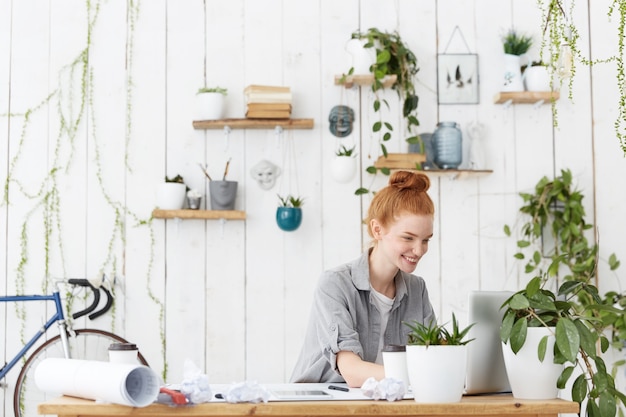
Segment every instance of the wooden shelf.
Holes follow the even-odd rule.
[[[374,166],[378,168],[385,167],[389,168],[392,171],[402,170],[413,171],[418,171],[430,176],[449,176],[453,179],[461,179],[470,176],[479,176],[493,173],[493,170],[480,170],[458,169],[416,169],[416,161],[411,160],[401,161],[394,161],[393,166],[383,163],[384,159],[383,157],[379,157],[379,159],[375,162]],[[421,154],[412,154],[415,155],[423,155]],[[401,153],[396,155],[402,155]]]
[[[426,155],[419,153],[388,153],[386,158],[382,155],[375,161],[374,166],[377,168],[402,169],[415,169],[416,165],[426,161]]]
[[[234,118],[230,119],[208,120],[201,120],[193,121],[193,125],[194,129],[220,129],[227,127],[234,129],[272,129],[276,127],[280,127],[284,129],[312,129],[314,125],[314,119],[256,119],[244,118],[240,119]]]
[[[499,92],[494,97],[494,103],[499,104],[533,104],[538,105],[551,103],[552,100],[558,100],[560,96],[559,92],[540,92],[524,91],[522,92]]]
[[[374,84],[374,74],[363,74],[361,75],[335,75],[335,85],[343,85],[347,88],[351,88],[355,85],[360,86],[366,86]],[[382,83],[385,88],[391,87],[395,83],[397,79],[397,75],[391,75],[384,78]]]
[[[189,209],[171,210],[154,209],[152,213],[152,218],[165,219],[211,219],[245,220],[247,214],[243,211],[233,210],[193,210]]]

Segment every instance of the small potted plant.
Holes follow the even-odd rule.
[[[410,384],[416,402],[441,403],[459,402],[462,397],[465,383],[467,356],[467,344],[473,340],[466,337],[473,324],[461,329],[455,315],[452,313],[452,329],[448,330],[445,326],[433,322],[426,324],[417,321],[404,323],[411,329],[406,348],[406,359]]]
[[[215,120],[223,118],[225,97],[227,94],[227,89],[218,86],[216,87],[203,87],[198,90],[196,96],[196,120]]]
[[[551,91],[551,79],[548,66],[541,61],[532,61],[530,65],[524,68],[522,76],[526,91],[533,91],[542,92]]]
[[[159,185],[157,192],[157,207],[163,210],[178,210],[183,208],[185,200],[187,189],[182,176],[178,175],[171,178],[165,176],[165,182]]]
[[[346,183],[353,179],[356,172],[357,163],[355,150],[355,146],[348,148],[342,144],[339,149],[335,153],[335,157],[331,163],[331,174],[334,180],[340,183]]]
[[[521,58],[525,55],[532,45],[533,41],[532,37],[523,34],[519,34],[515,29],[509,29],[502,38],[504,54],[504,77],[503,84],[501,91],[509,92],[516,91],[523,91],[524,88],[521,71]]]
[[[280,229],[284,231],[294,231],[299,227],[302,221],[302,207],[304,199],[300,197],[295,197],[291,195],[284,197],[278,195],[280,204],[276,212],[276,221]]]

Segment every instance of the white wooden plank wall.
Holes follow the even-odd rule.
[[[536,59],[542,22],[535,3],[522,0],[440,0],[387,2],[364,0],[290,2],[277,0],[185,1],[142,1],[136,11],[123,2],[94,2],[90,12],[83,1],[0,0],[0,181],[4,184],[10,171],[15,181],[9,186],[9,205],[0,204],[0,293],[14,294],[22,250],[19,239],[26,218],[28,239],[25,292],[41,292],[45,276],[95,276],[116,271],[116,313],[84,325],[114,330],[137,344],[155,369],[162,371],[167,363],[167,382],[181,382],[187,357],[204,370],[213,382],[257,381],[286,382],[300,349],[315,284],[321,271],[357,257],[370,241],[361,223],[371,198],[352,195],[359,186],[377,189],[386,184],[387,177],[372,178],[361,170],[349,184],[335,183],[328,170],[339,145],[355,146],[363,169],[380,156],[376,137],[371,132],[373,98],[368,88],[345,89],[334,84],[334,76],[348,70],[351,60],[344,48],[353,31],[373,27],[399,31],[419,60],[418,84],[420,132],[432,132],[439,121],[456,120],[463,129],[465,162],[469,153],[468,126],[475,122],[484,125],[485,167],[494,174],[456,179],[449,175],[431,176],[431,192],[437,211],[434,239],[417,272],[425,278],[441,321],[449,320],[453,311],[465,322],[468,290],[516,289],[526,281],[513,257],[516,238],[504,238],[503,225],[516,223],[521,191],[529,191],[540,178],[569,167],[586,195],[585,206],[600,238],[602,259],[614,252],[626,261],[624,217],[626,162],[614,134],[617,96],[614,65],[578,68],[572,103],[564,97],[557,103],[559,127],[554,129],[550,106],[515,105],[507,107],[493,103],[503,68],[500,35],[512,26],[536,36],[530,55]],[[289,85],[294,93],[293,117],[315,119],[313,130],[193,130],[195,90],[204,85],[228,87],[226,117],[244,117],[243,88],[249,84]],[[239,181],[236,209],[247,211],[246,221],[150,220],[157,183],[181,173],[189,186],[206,193],[209,187],[197,164],[205,162],[211,175],[220,178],[227,159],[232,158],[228,179]],[[469,52],[479,54],[480,103],[476,105],[437,105],[437,54]],[[599,59],[615,52],[615,23],[607,20],[608,0],[576,2],[583,54]],[[41,198],[26,197],[53,186],[43,182],[54,163],[63,168],[56,177],[60,208],[46,261]],[[295,233],[283,232],[275,225],[276,193],[304,195],[304,223]],[[93,81],[84,113],[79,113],[80,75],[68,67],[86,45],[88,15],[94,21],[88,71]],[[18,348],[21,324],[12,306],[0,306],[0,349],[6,362]],[[353,135],[340,140],[329,133],[328,113],[336,104],[350,105],[356,112]],[[250,169],[263,158],[282,166],[283,172],[273,190],[262,190],[251,177]],[[406,130],[395,90],[386,92],[391,109],[387,117],[400,133]],[[601,289],[621,288],[624,272],[612,273],[602,264],[599,271]],[[12,415],[11,394],[17,371],[11,372],[1,396],[4,415]],[[82,116],[73,140],[58,133],[63,122],[56,107],[61,108],[67,124]],[[28,307],[27,335],[40,324],[41,309]],[[390,152],[405,152],[408,147],[399,133],[387,146]],[[117,208],[124,228],[114,238]],[[6,117],[34,109],[25,128],[24,117]],[[467,43],[452,36],[457,26]],[[51,100],[38,107],[55,90]]]

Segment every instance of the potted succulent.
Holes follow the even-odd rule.
[[[335,153],[335,157],[331,163],[331,174],[334,180],[340,183],[346,183],[353,179],[356,172],[357,163],[355,150],[355,146],[348,148],[342,144],[339,149]]]
[[[280,229],[284,231],[294,231],[299,227],[302,221],[302,207],[304,199],[300,197],[295,197],[291,195],[284,197],[278,195],[280,205],[277,209],[276,214],[276,221]]]
[[[473,324],[461,329],[454,313],[452,319],[452,329],[448,330],[445,326],[433,322],[426,324],[417,321],[404,323],[411,329],[406,348],[406,359],[410,384],[416,402],[441,403],[459,402],[462,398],[466,376],[465,372],[467,360],[467,344],[473,340],[466,337]]]
[[[198,90],[196,96],[196,120],[215,120],[223,118],[225,97],[227,94],[227,89],[217,86],[215,87],[203,87]]]
[[[417,116],[418,98],[415,87],[415,76],[419,70],[416,56],[397,32],[390,32],[382,31],[376,28],[371,28],[364,32],[357,31],[352,34],[353,39],[367,40],[363,48],[375,50],[375,62],[368,68],[375,78],[371,88],[374,94],[373,109],[380,117],[372,126],[372,132],[381,134],[379,142],[382,155],[387,157],[387,151],[385,143],[391,139],[394,128],[390,121],[383,118],[381,108],[388,107],[387,102],[379,97],[379,91],[384,88],[384,81],[390,76],[396,76],[396,81],[392,87],[397,92],[402,104],[402,113],[406,122],[406,126],[409,136],[406,140],[409,144],[421,144],[419,135],[415,134],[415,129],[420,125]],[[376,174],[379,169],[372,165],[366,168],[367,173]],[[366,194],[370,191],[364,188],[360,188],[355,191],[356,195]],[[391,172],[388,168],[379,168],[387,176]],[[347,75],[353,74],[355,68],[351,68]]]
[[[532,45],[533,41],[532,37],[523,34],[519,34],[515,29],[509,29],[502,38],[504,54],[504,78],[501,90],[506,92],[517,91],[523,91],[524,88],[521,71],[521,58],[525,55]]]
[[[548,66],[542,61],[532,61],[529,65],[524,68],[522,76],[525,90],[528,91],[535,91],[539,92],[552,91],[550,71]]]
[[[178,175],[171,178],[165,176],[165,182],[159,185],[157,192],[157,207],[163,210],[175,210],[182,209],[184,205],[187,189],[182,176]]]
[[[565,388],[567,382],[571,383],[571,395],[573,400],[581,404],[581,411],[585,401],[588,416],[615,417],[618,402],[626,403],[626,396],[616,389],[614,379],[603,359],[603,355],[610,346],[607,333],[618,326],[624,315],[623,307],[614,307],[610,292],[603,300],[595,285],[598,262],[598,245],[587,240],[585,233],[593,226],[586,222],[582,193],[573,186],[571,171],[562,170],[560,175],[552,180],[544,177],[538,182],[533,193],[521,193],[524,203],[519,212],[527,216],[521,227],[517,244],[519,251],[514,257],[525,263],[525,272],[533,275],[526,287],[512,296],[503,306],[505,310],[501,327],[501,340],[514,353],[519,352],[528,340],[532,328],[545,328],[548,334],[541,337],[534,351],[540,361],[553,362],[561,366],[561,371],[556,384],[559,389]],[[610,270],[615,270],[620,264],[612,254],[609,259]],[[523,383],[532,385],[537,383],[536,375]],[[510,235],[511,229],[505,225],[505,234]],[[551,337],[554,342],[554,348],[549,347]],[[553,352],[555,357],[547,358]]]

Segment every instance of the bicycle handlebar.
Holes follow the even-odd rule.
[[[73,278],[68,280],[68,283],[72,285],[91,288],[94,297],[90,306],[82,310],[72,314],[73,319],[76,319],[85,315],[89,314],[89,319],[94,319],[106,313],[111,308],[113,301],[112,294],[105,288],[99,287],[95,287],[86,279]],[[98,306],[100,299],[100,291],[104,291],[107,298],[107,300],[104,307],[97,311],[93,312]]]

